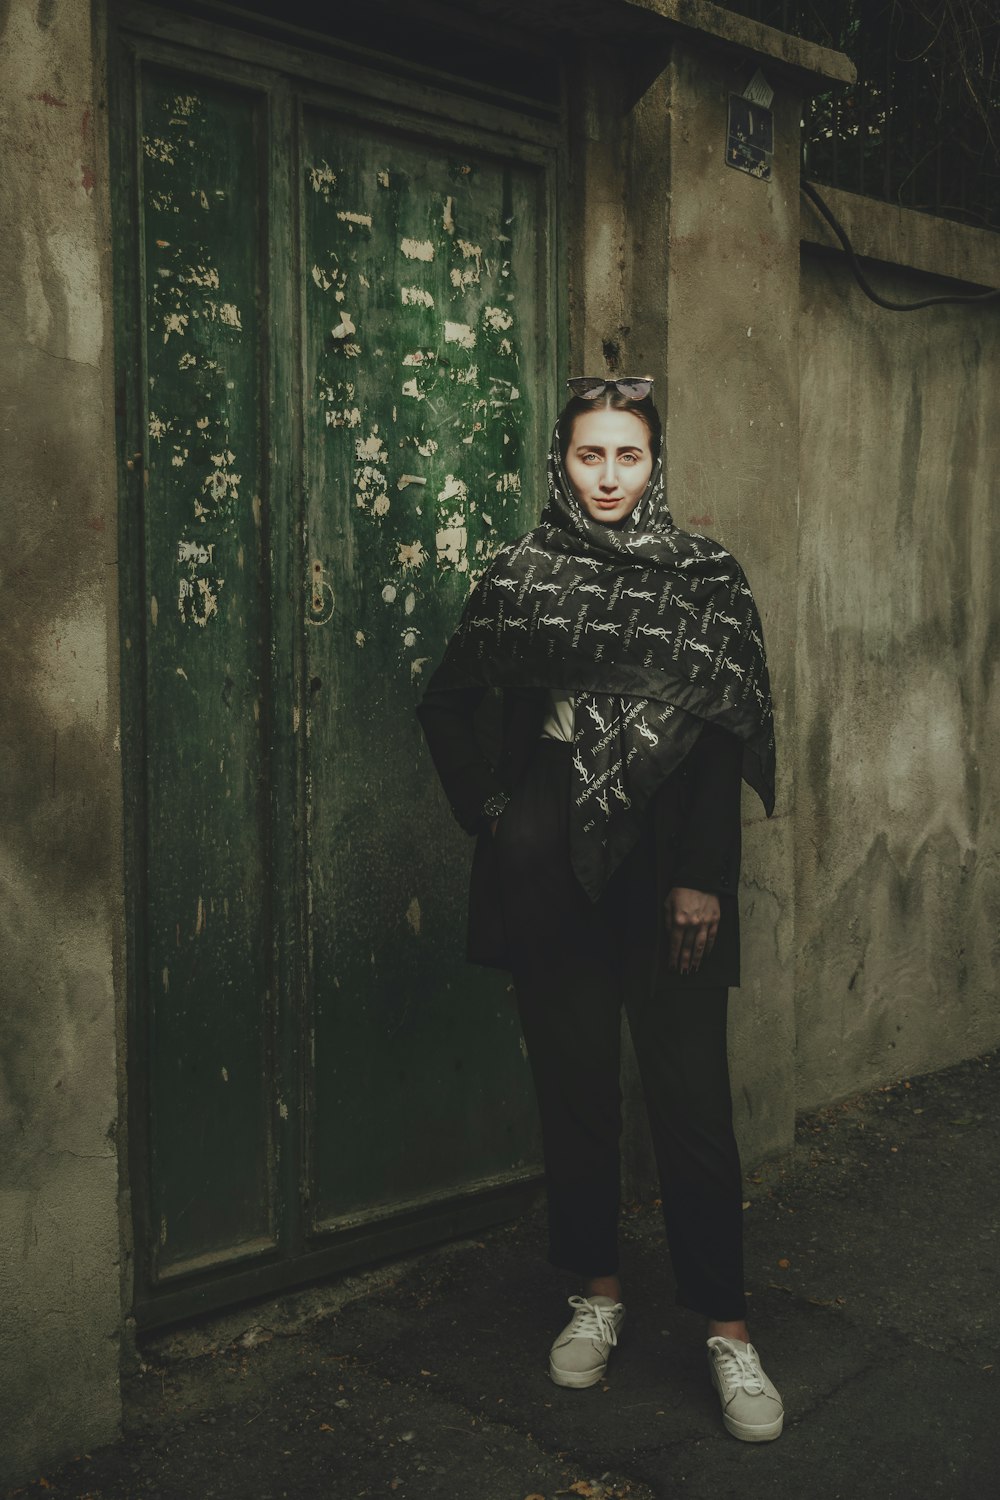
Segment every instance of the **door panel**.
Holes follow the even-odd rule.
[[[302,179],[306,347],[305,458],[309,560],[313,582],[308,640],[309,859],[315,1012],[311,1169],[314,1222],[337,1221],[510,1172],[537,1155],[524,1058],[505,980],[463,964],[468,848],[433,781],[413,709],[474,581],[500,543],[532,522],[521,488],[526,454],[537,467],[541,435],[528,392],[541,387],[545,307],[539,281],[539,180],[535,169],[311,110],[304,115]]]
[[[267,917],[266,698],[263,672],[269,623],[261,550],[261,257],[266,213],[260,190],[258,105],[252,95],[150,65],[141,72],[138,194],[145,307],[143,342],[146,484],[143,511],[147,778],[146,941],[152,1260],[156,1278],[272,1241],[273,1232]]]
[[[157,15],[155,34],[122,32],[115,58],[116,300],[121,409],[123,724],[130,860],[130,1165],[136,1216],[137,1315],[146,1326],[500,1218],[518,1185],[538,1179],[539,1148],[528,1071],[506,975],[464,965],[465,911],[471,841],[452,823],[413,711],[476,578],[498,546],[532,523],[542,497],[522,476],[542,472],[548,414],[535,405],[554,364],[552,206],[554,150],[495,103],[489,131],[464,99],[437,114],[425,79],[390,112],[373,89],[350,100],[317,78],[317,60],[239,39],[228,59],[220,30],[198,51],[186,21]]]

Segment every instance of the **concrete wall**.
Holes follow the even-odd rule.
[[[0,97],[3,101],[0,236],[0,409],[3,434],[0,678],[3,682],[0,868],[0,1481],[114,1436],[119,1414],[117,1383],[121,1318],[118,1211],[115,968],[123,894],[117,725],[116,509],[106,190],[100,147],[105,132],[95,93],[91,0],[4,0],[0,5]]]
[[[799,381],[796,341],[799,304],[799,93],[785,82],[775,102],[776,149],[771,182],[760,181],[725,165],[728,94],[742,91],[750,72],[745,57],[702,52],[676,40],[669,54],[617,55],[607,46],[586,49],[573,67],[572,166],[570,186],[571,344],[574,369],[653,373],[666,419],[667,489],[677,524],[713,534],[733,550],[747,571],[761,607],[773,680],[780,754],[777,815],[768,821],[755,795],[746,793],[743,923],[745,983],[732,997],[730,1036],[737,1129],[748,1162],[788,1147],[794,1121],[795,1059],[793,810],[794,793],[795,606]],[[626,1194],[654,1191],[656,1182],[637,1070],[628,1052],[624,1074]]]
[[[844,264],[808,250],[803,260],[799,352],[802,414],[796,697],[796,1103],[805,1109],[882,1080],[937,1068],[995,1045],[1000,1038],[996,968],[1000,927],[1000,659],[998,480],[1000,447],[995,398],[1000,382],[1000,305],[940,307],[903,315],[881,310],[862,295]],[[943,293],[949,286],[922,276],[878,267],[869,273],[883,295],[902,302]],[[859,243],[899,254],[898,238],[873,233],[885,215],[855,199]],[[975,275],[978,234],[942,224],[938,238],[945,249],[968,244],[967,275]],[[919,215],[923,249],[934,248],[934,223]],[[993,235],[992,272],[1000,263]]]
[[[756,796],[744,790],[744,860],[741,904],[743,985],[730,996],[730,1046],[735,1118],[743,1156],[748,1162],[787,1147],[792,1133],[795,1055],[793,858],[795,662],[795,555],[799,393],[797,356],[800,96],[773,75],[775,149],[771,181],[760,180],[725,164],[728,95],[741,92],[750,71],[745,61],[698,53],[686,45],[675,47],[671,63],[668,317],[667,486],[677,524],[717,536],[743,564],[761,611],[775,706],[778,772],[776,814],[768,821]]]
[[[993,968],[1000,912],[995,561],[997,425],[989,402],[1000,372],[1000,310],[952,308],[898,317],[867,304],[839,262],[808,252],[799,271],[798,111],[808,69],[834,65],[782,40],[775,63],[777,150],[770,184],[733,172],[722,160],[726,99],[766,57],[731,51],[724,11],[658,2],[632,8],[714,18],[722,28],[703,52],[689,34],[616,52],[600,41],[580,52],[571,106],[569,261],[573,365],[654,373],[667,410],[668,484],[678,523],[716,534],[744,562],[762,609],[775,689],[780,765],[777,816],[768,823],[748,793],[744,893],[745,985],[733,998],[731,1041],[738,1127],[747,1163],[789,1145],[794,1112],[901,1073],[942,1066],[1000,1040]],[[0,1481],[114,1436],[122,1301],[117,1167],[116,992],[121,995],[123,875],[118,752],[115,441],[101,12],[87,0],[0,0],[0,97],[2,101],[0,396],[4,442],[0,616],[3,829],[0,856]],[[970,232],[941,226],[947,264],[935,264],[934,235],[901,219],[891,252],[928,271],[965,275]],[[627,1072],[627,1151],[632,1189],[651,1184],[635,1070]],[[881,282],[905,298],[930,283],[898,270]]]
[[[728,92],[743,89],[748,61],[675,41],[666,68],[655,55],[618,59],[608,47],[587,49],[575,70],[570,247],[573,366],[654,373],[666,405],[668,493],[678,523],[716,535],[744,562],[762,610],[774,688],[779,765],[777,814],[767,822],[753,794],[745,794],[744,986],[732,996],[730,1038],[737,1128],[747,1163],[788,1148],[795,1113],[902,1074],[941,1067],[1000,1040],[995,963],[1000,902],[998,775],[992,755],[998,642],[993,530],[1000,442],[991,403],[1000,375],[1000,307],[949,307],[902,315],[879,309],[864,297],[843,261],[814,249],[836,242],[798,193],[799,80],[758,59],[776,89],[774,177],[766,184],[726,167],[721,154]],[[898,264],[871,273],[886,295],[906,302],[956,289],[954,279],[996,285],[996,236],[824,189],[863,254]],[[627,1191],[647,1192],[655,1185],[636,1071],[625,1074]]]

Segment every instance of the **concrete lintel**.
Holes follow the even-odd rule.
[[[622,7],[646,12],[661,19],[674,34],[680,34],[690,42],[701,40],[729,52],[738,52],[778,71],[795,84],[807,96],[822,92],[830,83],[849,84],[856,80],[856,69],[846,55],[754,21],[706,0],[619,0]]]
[[[841,224],[859,256],[992,289],[1000,286],[1000,237],[997,233],[816,183],[816,189]],[[841,250],[838,240],[814,205],[803,195],[800,214],[800,237],[803,243]]]
[[[541,0],[467,0],[462,9],[466,16],[472,13],[492,21],[556,34],[669,42],[673,38],[747,59],[788,83],[807,97],[836,84],[854,83],[857,69],[844,54],[763,25],[706,0]]]

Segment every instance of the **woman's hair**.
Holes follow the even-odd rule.
[[[571,397],[560,413],[557,424],[560,437],[560,453],[564,464],[572,438],[573,428],[578,417],[591,411],[604,409],[619,410],[634,413],[643,423],[647,429],[654,464],[659,455],[662,443],[662,426],[659,414],[650,395],[638,400],[627,398],[611,386],[597,400],[585,400],[575,395]]]

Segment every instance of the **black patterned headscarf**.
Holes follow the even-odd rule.
[[[548,457],[548,500],[537,527],[498,553],[466,602],[462,619],[427,690],[488,686],[546,686],[576,694],[570,827],[571,863],[583,887],[594,901],[642,833],[653,794],[691,749],[706,721],[717,723],[743,741],[743,777],[758,792],[768,816],[773,812],[775,763],[772,705],[761,623],[744,572],[731,554],[712,539],[678,530],[666,504],[661,456],[656,459],[649,483],[632,513],[618,524],[603,524],[588,517],[565,474],[557,425]]]

